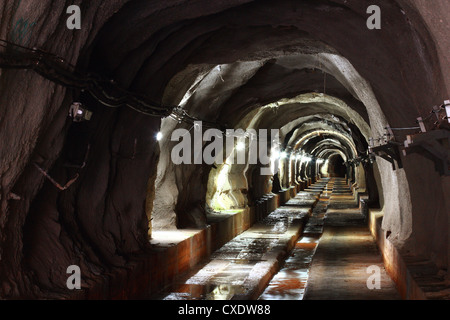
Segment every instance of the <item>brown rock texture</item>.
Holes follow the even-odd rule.
[[[340,143],[345,157],[351,157],[366,151],[368,137],[379,135],[385,126],[410,128],[418,117],[428,115],[432,107],[449,98],[449,1],[406,0],[230,1],[193,0],[147,1],[136,0],[76,1],[82,12],[82,29],[73,31],[66,28],[67,8],[73,1],[27,0],[9,0],[0,3],[0,38],[50,52],[69,61],[82,73],[100,74],[126,89],[161,105],[179,105],[198,118],[234,127],[281,128],[284,146],[295,146],[293,136],[307,134],[311,128],[332,131],[328,138]],[[158,228],[203,228],[206,224],[208,186],[212,167],[204,165],[175,165],[170,162],[171,133],[175,128],[191,126],[142,114],[126,107],[107,108],[86,92],[62,87],[29,70],[5,69],[0,69],[0,297],[8,299],[35,298],[70,298],[66,285],[68,265],[79,265],[83,271],[83,288],[89,288],[125,271],[136,258],[145,260],[151,250],[148,237],[150,225]],[[449,270],[449,178],[438,175],[432,161],[418,155],[403,157],[404,169],[393,172],[390,165],[378,160],[374,167],[363,170],[370,198],[385,208],[384,229],[390,231],[390,240],[410,254],[426,254],[441,270]],[[255,173],[260,167],[233,167],[228,193],[235,196],[239,206],[251,206],[271,188],[272,181]],[[73,101],[81,101],[94,112],[90,122],[74,123],[66,116]],[[368,30],[366,8],[375,2],[382,10],[382,30]],[[36,164],[62,186],[79,174],[78,179],[65,191],[58,190],[37,168]],[[277,114],[261,107],[280,101]],[[28,20],[28,29],[17,32],[16,25]],[[311,153],[318,140],[312,140],[304,145]],[[160,143],[154,138],[160,130],[166,137]],[[336,100],[316,97],[321,93]],[[86,158],[86,165],[81,169],[73,166],[82,164]],[[314,172],[303,171],[305,178]],[[345,136],[354,142],[349,146]],[[286,185],[287,177],[280,183]]]

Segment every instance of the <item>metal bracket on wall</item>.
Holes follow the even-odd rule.
[[[349,165],[359,166],[360,164],[369,163],[373,163],[375,160],[375,155],[373,154],[368,153],[368,154],[360,156],[360,157],[349,160],[344,164]]]
[[[401,144],[397,142],[392,141],[388,141],[387,144],[375,147],[370,148],[370,153],[372,153],[386,160],[392,164],[393,170],[399,169],[403,168],[399,147],[401,146]],[[396,165],[397,162],[397,167]]]
[[[402,153],[406,156],[413,153],[417,153],[433,161],[437,170],[441,176],[450,176],[450,130],[435,130],[414,135],[407,136],[407,140],[405,142],[405,147]]]

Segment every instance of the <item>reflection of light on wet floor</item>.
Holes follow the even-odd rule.
[[[233,296],[245,294],[246,292],[245,288],[240,285],[235,285],[221,284],[217,285],[207,284],[184,284],[178,288],[177,292],[173,292],[164,298],[164,300],[230,300]]]
[[[309,222],[305,228],[304,235],[296,244],[290,256],[286,261],[282,269],[273,277],[268,286],[258,300],[302,300],[304,295],[308,278],[308,272],[310,265],[321,235],[321,231],[317,228],[316,224],[320,226],[319,222],[323,219],[327,206],[332,196],[334,187],[331,181],[324,188],[322,192],[318,197],[319,201],[314,212],[314,217],[311,217]],[[322,213],[320,210],[324,210]]]
[[[292,277],[284,278],[283,279],[280,275],[280,279],[274,279],[266,290],[263,294],[258,300],[301,300],[304,294],[306,285],[307,275],[306,271],[304,277],[297,276],[299,277],[291,278]]]
[[[243,294],[247,291],[241,286],[235,286],[223,284],[216,286],[216,288],[212,291],[206,295],[206,299],[209,300],[228,300],[232,298],[233,296]]]
[[[287,242],[294,236],[294,229],[289,228],[297,221],[311,215],[308,223],[309,229],[304,231],[303,236],[297,243],[284,263],[282,268],[274,277],[260,299],[267,300],[302,299],[308,277],[308,270],[321,232],[320,223],[323,219],[326,207],[332,192],[327,192],[321,196],[321,192],[327,183],[311,186],[311,190],[301,192],[282,206],[210,255],[211,260],[171,286],[169,293],[165,293],[165,300],[222,300],[248,298],[255,299],[260,292],[258,286],[264,285],[267,278],[272,275],[275,270],[274,263]],[[312,212],[312,207],[317,203],[316,209]]]
[[[310,236],[306,236],[297,242],[290,256],[286,261],[283,268],[275,275],[264,292],[260,297],[259,300],[301,300],[304,294],[308,277],[308,270],[312,260],[313,255],[319,241],[319,237]]]
[[[314,250],[316,247],[318,243],[319,239],[316,237],[303,237],[298,243],[297,241],[296,247],[297,249]]]

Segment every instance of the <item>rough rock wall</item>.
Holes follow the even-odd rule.
[[[147,87],[156,98],[163,91],[173,75],[192,64],[219,64],[232,63],[238,60],[249,61],[269,59],[280,53],[287,54],[298,50],[300,33],[322,41],[348,59],[365,80],[369,82],[388,121],[393,127],[410,126],[418,115],[428,113],[431,106],[442,101],[446,97],[439,61],[434,42],[420,16],[411,14],[391,1],[380,1],[384,24],[381,32],[368,32],[364,30],[366,13],[370,1],[335,1],[324,4],[281,2],[275,4],[263,1],[239,6],[234,2],[225,8],[222,3],[197,10],[198,2],[185,7],[186,20],[175,22],[181,14],[175,7],[154,16],[143,6],[140,16],[135,17],[131,6],[122,16],[134,22],[124,28],[111,22],[107,29],[111,30],[98,45],[104,48],[121,48],[114,56],[104,53],[100,55],[120,75],[126,79],[134,76],[124,74],[136,69],[136,88]],[[434,181],[423,171],[418,171],[423,166],[432,167],[428,160],[411,157],[405,160],[405,173],[399,173],[399,185],[418,197],[411,197],[411,201],[393,196],[398,193],[397,189],[391,191],[387,177],[382,187],[386,196],[390,199],[385,227],[392,231],[392,240],[399,239],[399,246],[410,240],[412,251],[424,251],[435,242],[443,243],[444,232],[437,234],[429,234],[419,230],[422,223],[442,224],[446,217],[445,209],[441,206],[444,196],[442,192],[434,193],[431,188],[421,189],[416,181],[425,180],[430,186]],[[258,81],[252,81],[248,87],[261,101],[251,99],[252,95],[241,89],[224,107],[223,119],[229,114],[244,115],[250,107],[279,98],[269,87],[256,87]],[[433,219],[425,218],[423,203],[436,215]],[[144,62],[140,70],[130,64],[136,59]],[[424,235],[420,242],[409,238],[410,234],[420,234]],[[266,77],[267,83],[272,83],[266,68],[259,74]],[[412,232],[402,224],[407,220],[416,230]],[[144,28],[150,29],[146,38],[140,37]],[[147,14],[152,17],[151,22],[141,19]],[[392,173],[387,167],[383,176],[388,177]],[[137,49],[128,55],[129,47]],[[277,95],[287,94],[278,89]],[[240,103],[238,97],[248,98]],[[154,32],[158,27],[163,25],[167,26]],[[126,40],[128,46],[119,45]],[[170,16],[172,20],[160,21]],[[425,199],[437,199],[431,203]],[[397,210],[399,202],[404,204]]]
[[[435,194],[443,194],[443,199],[438,195],[435,201],[437,208],[434,210],[425,204],[419,209],[429,213],[431,212],[431,216],[426,214],[422,215],[423,219],[419,221],[417,225],[425,224],[427,230],[434,230],[441,229],[443,225],[447,231],[437,233],[430,237],[428,233],[416,229],[417,235],[422,238],[418,242],[423,244],[423,250],[431,250],[431,255],[434,260],[438,260],[439,266],[443,267],[447,266],[447,270],[450,274],[450,201],[448,196],[445,196],[450,189],[450,177],[438,177],[435,172],[428,172],[429,182],[426,187]],[[445,82],[445,87],[441,92],[440,98],[448,100],[450,93],[450,59],[450,40],[448,36],[450,29],[450,19],[446,13],[450,12],[450,2],[443,0],[437,1],[414,0],[410,1],[400,1],[400,3],[408,14],[420,16],[430,33],[436,47],[438,60],[443,74],[443,78]],[[420,185],[424,180],[419,178],[412,183]],[[445,260],[444,252],[447,252],[447,263]],[[413,11],[407,10],[413,7]],[[419,190],[416,195],[419,196]]]
[[[394,1],[381,1],[384,25],[382,31],[369,33],[360,27],[365,25],[366,9],[373,1],[348,0],[310,2],[276,1],[162,1],[158,3],[143,1],[77,1],[82,8],[83,26],[81,30],[70,31],[65,28],[66,17],[65,10],[73,1],[16,1],[0,3],[0,37],[11,39],[11,31],[20,18],[36,23],[24,44],[45,49],[87,69],[110,76],[127,88],[147,94],[154,100],[161,100],[171,79],[191,64],[212,65],[248,61],[265,61],[281,54],[296,52],[305,43],[298,40],[300,35],[319,40],[346,58],[371,85],[388,122],[394,126],[410,126],[419,114],[427,114],[432,106],[448,98],[450,78],[442,71],[448,69],[448,19],[443,16],[449,2],[416,0],[400,2],[402,11]],[[1,71],[0,76],[0,184],[1,188],[0,237],[0,297],[46,296],[52,290],[57,297],[64,294],[67,264],[79,264],[87,273],[86,282],[112,268],[126,265],[127,257],[145,248],[148,221],[145,211],[146,189],[156,177],[156,166],[159,150],[154,137],[160,126],[159,120],[139,115],[129,110],[109,110],[92,103],[96,116],[86,134],[91,146],[87,165],[74,185],[65,192],[58,192],[34,166],[35,161],[58,181],[66,182],[74,176],[75,170],[65,167],[67,160],[85,153],[76,151],[68,139],[81,133],[67,119],[67,110],[72,101],[79,98],[79,93],[67,91],[30,71]],[[412,251],[429,253],[441,267],[446,265],[448,245],[448,180],[437,176],[430,161],[414,156],[405,159],[405,175],[399,183],[407,184],[411,194],[412,230],[404,230],[402,214],[388,216],[384,226],[394,234],[413,235],[408,240]],[[220,116],[243,115],[256,106],[298,93],[292,70],[275,67],[262,69],[246,88],[235,91],[234,98],[223,104]],[[195,170],[188,169],[190,174],[179,174],[181,186],[205,186],[205,175],[195,175]],[[178,210],[183,213],[190,204],[195,209],[200,197],[188,197],[193,188],[186,188]],[[271,86],[271,82],[289,75],[293,77],[279,89]],[[394,195],[399,191],[383,183],[384,193]]]
[[[44,296],[65,287],[67,266],[81,261],[86,248],[77,244],[75,239],[85,236],[84,229],[95,228],[95,223],[90,219],[102,217],[106,206],[110,207],[114,204],[106,202],[104,193],[92,191],[87,198],[76,204],[75,190],[89,191],[81,187],[83,183],[94,187],[89,178],[96,180],[98,170],[104,169],[103,174],[107,177],[112,175],[111,182],[126,182],[117,163],[112,162],[110,167],[97,166],[94,161],[89,161],[91,172],[87,168],[72,189],[65,193],[58,192],[34,166],[34,161],[45,170],[51,169],[51,174],[61,185],[73,177],[71,170],[64,167],[64,156],[61,152],[71,125],[67,120],[68,109],[73,100],[78,98],[74,93],[54,84],[31,71],[2,71],[0,81],[0,99],[1,110],[0,145],[1,155],[0,178],[1,192],[0,237],[0,292],[2,297],[29,297]],[[0,4],[1,19],[0,34],[2,38],[30,47],[35,46],[60,56],[72,63],[76,63],[83,48],[106,20],[121,6],[122,1],[109,1],[107,5],[98,2],[82,2],[84,24],[81,30],[70,31],[66,27],[66,9],[72,2],[34,1],[6,1]],[[109,115],[109,131],[105,130],[103,140],[99,136],[90,159],[101,158],[102,148],[105,156],[111,153],[109,146],[111,139],[110,133],[114,125],[114,116]],[[20,31],[26,36],[12,32],[21,20],[34,27]],[[90,206],[89,201],[96,197],[106,203],[103,208]],[[120,146],[120,133],[116,133],[115,141],[114,150]],[[116,210],[123,210],[124,203],[119,203]],[[74,206],[89,206],[88,210],[79,209]],[[118,192],[110,185],[111,192]],[[109,250],[115,254],[116,248]],[[115,228],[120,229],[115,221]]]

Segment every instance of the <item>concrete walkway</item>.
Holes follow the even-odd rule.
[[[318,244],[323,231],[323,223],[328,204],[329,197],[333,191],[327,178],[322,181],[322,187],[318,202],[314,207],[305,227],[302,235],[296,244],[291,253],[279,272],[272,278],[269,284],[263,293],[258,300],[302,300],[304,296],[309,274],[310,266]]]
[[[356,200],[343,179],[333,178],[321,180],[300,193],[284,205],[213,253],[209,261],[199,266],[184,278],[179,280],[156,299],[175,300],[257,300],[325,300],[340,299],[376,300],[400,299],[394,284],[385,271],[381,256],[361,214]],[[368,266],[379,272],[380,289],[370,290],[367,285],[368,280],[373,274],[367,271]]]
[[[320,194],[327,182],[318,182],[312,187],[302,192],[249,229],[238,236],[213,253],[209,262],[201,266],[187,277],[179,281],[161,298],[167,300],[227,300],[231,299],[246,300],[256,300],[264,290],[272,277],[276,273],[291,251],[301,234],[306,221],[314,205],[318,202]]]
[[[318,244],[309,273],[304,300],[384,300],[401,299],[393,282],[387,274],[380,254],[374,240],[369,231],[366,223],[358,208],[348,187],[342,179],[334,179],[333,192],[329,200],[328,209],[325,215],[323,233]],[[375,288],[370,285],[380,283]],[[380,275],[377,279],[375,272]]]

